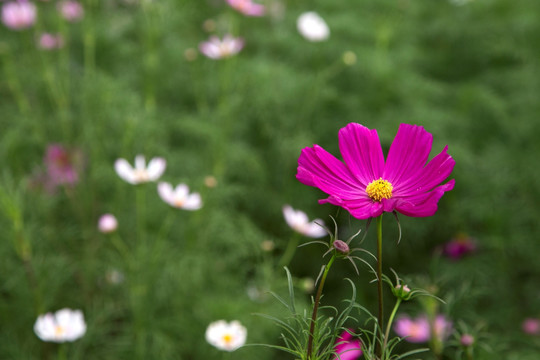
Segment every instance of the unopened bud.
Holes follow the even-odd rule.
[[[406,301],[410,299],[412,295],[411,290],[407,285],[403,284],[397,284],[392,292],[398,298]]]
[[[463,334],[460,339],[460,342],[462,346],[468,347],[474,344],[474,338],[472,335],[468,334]]]
[[[333,243],[334,248],[339,252],[342,254],[347,255],[349,254],[350,250],[348,244],[341,240],[335,240]]]

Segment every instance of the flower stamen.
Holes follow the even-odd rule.
[[[366,190],[367,195],[374,201],[379,202],[383,199],[389,199],[392,197],[392,193],[393,187],[391,183],[386,180],[380,179],[373,181],[367,185]]]

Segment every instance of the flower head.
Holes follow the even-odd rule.
[[[320,219],[316,219],[310,222],[306,214],[302,211],[293,209],[290,205],[285,205],[282,210],[285,220],[290,227],[299,233],[306,236],[314,238],[319,238],[327,235],[326,231],[323,226],[324,222]]]
[[[229,323],[223,320],[220,320],[212,323],[207,328],[205,336],[207,341],[212,345],[221,350],[228,351],[233,351],[244,345],[247,337],[247,329],[237,321],[233,321]]]
[[[34,327],[34,331],[39,338],[44,341],[60,343],[69,341],[70,342],[74,341],[83,336],[86,331],[86,325],[83,314],[80,310],[73,310],[65,308],[53,313],[49,313],[39,316],[36,321]]]
[[[39,48],[40,48],[44,50],[50,50],[62,48],[64,44],[64,40],[62,36],[63,35],[58,34],[56,35],[49,33],[42,33],[39,38],[38,44]]]
[[[231,57],[241,51],[244,45],[244,42],[242,38],[235,38],[230,35],[225,35],[222,40],[216,36],[211,36],[208,41],[202,42],[199,46],[199,50],[206,56],[212,59],[219,59]]]
[[[319,16],[316,12],[311,11],[301,14],[297,20],[297,28],[300,34],[309,41],[316,42],[327,40],[330,34],[330,30],[324,19]]]
[[[443,254],[453,260],[458,260],[464,256],[473,252],[476,251],[476,242],[470,237],[462,234],[457,236],[450,241],[444,245]]]
[[[44,161],[47,171],[48,185],[52,187],[60,185],[73,185],[79,181],[79,176],[77,170],[77,165],[80,165],[81,159],[80,161],[81,154],[76,150],[70,151],[60,144],[52,144],[47,147],[46,153]]]
[[[118,225],[118,224],[117,220],[115,216],[111,214],[103,214],[99,219],[98,224],[98,228],[100,232],[105,233],[109,233],[113,232],[117,229]]]
[[[536,318],[527,318],[523,321],[522,325],[522,329],[526,334],[533,335],[539,335],[540,333],[540,319]]]
[[[460,338],[460,344],[465,347],[469,347],[473,345],[475,341],[475,338],[470,334],[462,334]]]
[[[263,16],[265,13],[265,9],[264,5],[259,4],[255,3],[251,0],[227,0],[227,3],[233,8],[243,14],[247,16]]]
[[[359,339],[353,337],[353,335],[347,331],[343,331],[340,335],[335,344],[334,348],[336,355],[332,360],[355,360],[362,356],[361,343]]]
[[[405,338],[406,341],[413,343],[421,343],[428,342],[431,337],[431,326],[427,316],[422,315],[413,320],[407,316],[402,316],[396,320],[394,327],[394,331],[401,337]],[[452,328],[452,323],[448,321],[444,315],[438,315],[435,319],[433,326],[433,332],[438,339],[442,341],[449,336]]]
[[[189,189],[187,185],[183,184],[178,184],[174,190],[170,183],[164,182],[160,182],[158,185],[158,192],[161,199],[173,207],[180,208],[186,210],[199,210],[202,206],[202,201],[199,193],[189,193]]]
[[[141,155],[137,155],[135,159],[135,167],[133,167],[124,159],[118,159],[115,163],[115,169],[120,178],[131,184],[139,184],[157,180],[163,173],[166,167],[166,161],[160,157],[153,158],[146,167],[145,157]]]
[[[63,1],[59,3],[58,8],[61,14],[67,21],[72,22],[76,22],[80,20],[84,15],[84,11],[83,7],[79,2],[71,0],[66,0],[68,1]]]
[[[339,144],[344,163],[317,145],[303,149],[298,162],[297,179],[304,184],[320,188],[330,196],[318,203],[330,203],[344,208],[359,220],[378,216],[385,212],[397,211],[408,216],[419,217],[432,216],[436,211],[438,202],[445,192],[453,189],[455,181],[451,180],[443,185],[438,185],[450,175],[455,163],[452,157],[447,154],[447,147],[439,154],[426,164],[432,146],[432,135],[421,126],[401,124],[385,161],[377,132],[356,123],[351,123],[339,131]]]
[[[27,1],[11,1],[3,4],[2,9],[2,21],[6,27],[15,30],[19,30],[31,27],[35,23],[37,14],[36,6],[32,3]]]

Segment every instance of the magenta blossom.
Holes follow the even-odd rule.
[[[344,163],[317,145],[303,149],[298,162],[297,179],[305,185],[317,187],[329,195],[327,199],[320,200],[319,203],[330,203],[344,208],[359,220],[378,216],[385,212],[397,211],[407,216],[422,217],[434,215],[439,200],[445,192],[453,189],[455,181],[451,180],[443,185],[438,185],[451,174],[455,161],[447,152],[447,147],[426,165],[432,145],[432,135],[421,126],[401,124],[385,161],[377,132],[356,123],[351,123],[339,131],[339,145]]]
[[[34,4],[27,1],[19,1],[17,2],[14,1],[5,3],[2,7],[2,21],[6,27],[15,30],[19,30],[31,27],[35,23],[37,14],[36,6]]]
[[[79,2],[71,0],[66,0],[68,1],[63,1],[58,4],[58,8],[63,18],[70,22],[76,22],[82,19],[84,15],[84,8]]]
[[[431,338],[432,331],[430,323],[426,315],[422,315],[413,320],[407,316],[402,316],[397,319],[394,325],[394,330],[398,336],[405,338],[406,341],[413,343],[421,343],[428,342]],[[441,341],[445,340],[450,334],[452,330],[452,323],[446,319],[445,315],[439,315],[435,318],[433,332],[437,338]]]
[[[39,48],[43,49],[44,50],[52,50],[62,48],[64,45],[64,40],[61,34],[56,34],[56,35],[49,33],[42,33],[39,38],[38,44]]]
[[[75,185],[79,180],[78,168],[81,166],[81,155],[79,151],[69,151],[61,145],[57,144],[48,145],[44,161],[47,174],[46,187],[52,191],[56,187],[60,185]]]
[[[227,3],[233,8],[243,14],[247,16],[263,16],[265,13],[265,8],[263,5],[252,2],[252,0],[227,0]]]
[[[362,356],[361,343],[359,339],[353,337],[353,335],[347,331],[343,331],[340,335],[335,344],[334,348],[336,355],[332,360],[355,360]]]
[[[474,240],[466,235],[460,234],[454,238],[444,245],[443,250],[443,254],[453,260],[458,260],[464,256],[473,252],[476,251],[476,244]]]
[[[540,335],[540,319],[536,318],[527,318],[523,321],[522,325],[522,329],[526,334],[533,335]]]

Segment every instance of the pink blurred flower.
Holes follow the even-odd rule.
[[[457,236],[450,241],[444,245],[443,252],[444,255],[454,260],[457,260],[470,253],[474,252],[476,249],[476,244],[473,239],[465,235],[462,234]]]
[[[339,160],[319,146],[315,145],[303,149],[298,161],[297,178],[303,184],[316,187],[331,196],[318,203],[329,203],[345,208],[353,216],[359,219],[365,219],[378,216],[385,212],[397,211],[407,216],[422,217],[434,215],[437,210],[437,203],[445,192],[453,189],[455,180],[450,180],[445,185],[440,185],[450,174],[456,162],[447,153],[447,147],[426,165],[431,150],[433,137],[421,126],[401,124],[385,160],[377,132],[356,123],[351,123],[339,131],[339,144],[344,163]]]
[[[81,155],[79,151],[75,150],[69,151],[63,146],[59,144],[52,144],[47,147],[47,149],[44,161],[47,173],[48,185],[54,187],[61,185],[75,185],[79,180],[79,175],[77,169],[81,161]]]
[[[252,0],[227,0],[227,3],[233,8],[243,14],[249,16],[263,16],[265,13],[265,8],[263,5],[252,2]]]
[[[76,22],[80,20],[84,15],[84,11],[83,7],[79,2],[71,0],[63,1],[58,4],[58,8],[62,16],[68,21],[72,22]]]
[[[111,214],[108,213],[103,215],[99,218],[98,224],[98,228],[100,232],[105,233],[109,233],[113,232],[117,229],[118,225],[118,222],[115,216]]]
[[[431,337],[431,328],[427,316],[422,315],[413,320],[407,316],[402,316],[395,321],[394,330],[398,336],[405,338],[406,341],[413,343],[421,343],[428,342]],[[446,319],[445,315],[438,315],[435,320],[433,332],[439,340],[443,341],[449,336],[452,329],[452,323]]]
[[[35,5],[27,1],[22,0],[20,1],[14,1],[5,3],[2,7],[2,21],[6,27],[15,30],[25,29],[31,27],[35,23],[37,14],[37,10]]]
[[[285,205],[282,210],[285,220],[290,227],[294,230],[303,235],[314,238],[319,238],[327,235],[326,231],[323,227],[324,223],[321,219],[317,219],[310,221],[305,213],[299,210],[295,210],[289,205]]]
[[[343,331],[339,337],[336,341],[334,348],[337,354],[332,360],[355,360],[362,356],[361,341],[357,338],[353,338],[353,335],[347,331]]]
[[[244,45],[244,42],[242,38],[235,38],[230,35],[225,35],[222,40],[216,36],[211,36],[208,41],[202,42],[199,46],[199,50],[206,56],[212,59],[218,59],[227,58],[232,56],[240,52]]]
[[[463,334],[460,338],[460,344],[465,347],[469,347],[473,345],[475,340],[473,336],[469,334]]]
[[[41,49],[46,50],[50,50],[62,48],[64,44],[64,40],[61,34],[56,34],[56,35],[49,33],[42,33],[39,38],[39,42],[38,44]]]
[[[526,334],[533,335],[539,335],[540,333],[540,319],[536,318],[527,318],[523,321],[522,325],[522,329]]]

